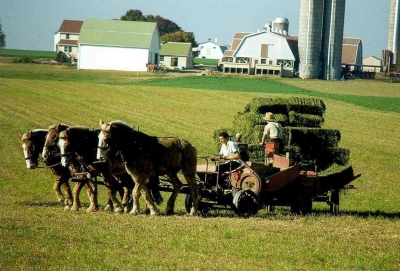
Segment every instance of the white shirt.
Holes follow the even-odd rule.
[[[220,154],[221,155],[226,156],[226,157],[234,155],[235,152],[239,152],[238,146],[237,146],[235,142],[231,141],[228,141],[226,145],[224,144],[221,145]],[[234,161],[239,161],[237,160],[231,160]]]
[[[264,129],[264,134],[269,135],[270,138],[273,139],[278,138],[282,138],[282,127],[280,123],[272,122],[268,122]]]

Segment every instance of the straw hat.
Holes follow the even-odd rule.
[[[275,119],[273,113],[269,112],[268,111],[265,115],[264,120],[269,121],[275,121]]]

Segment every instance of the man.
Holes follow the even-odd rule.
[[[279,153],[282,154],[283,152],[283,143],[282,136],[283,138],[282,128],[281,124],[277,122],[276,121],[272,112],[267,112],[264,118],[264,119],[267,123],[267,125],[265,126],[263,134],[260,145],[262,145],[265,143],[265,139],[268,135],[269,136],[271,140],[271,142],[279,143]]]
[[[220,172],[232,171],[242,166],[242,163],[237,159],[240,159],[239,151],[238,147],[235,142],[229,140],[229,136],[227,132],[221,132],[219,135],[219,139],[222,145],[221,144],[220,154],[219,152],[220,158],[216,158],[219,159],[224,159],[226,163],[221,163],[220,166]],[[215,160],[217,159],[212,159]]]

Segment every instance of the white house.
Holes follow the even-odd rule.
[[[54,35],[54,51],[57,52],[61,51],[68,55],[72,60],[77,60],[78,54],[78,40],[80,32],[81,27],[84,21],[64,20],[63,21],[58,31]]]
[[[217,44],[216,42],[207,41],[207,42],[202,43],[198,44],[198,48],[197,49],[199,58],[214,59],[222,60],[221,59],[225,51],[226,49],[227,51],[227,46]]]
[[[240,73],[249,74],[272,75],[278,75],[286,77],[294,77],[298,64],[298,52],[297,39],[291,36],[267,31],[260,31],[255,33],[237,33],[234,38],[232,44],[232,49],[226,51],[222,60],[218,64],[224,73]]]
[[[156,22],[125,21],[119,20],[86,19],[82,25],[78,42],[79,48],[79,54],[78,69],[114,70],[135,71],[147,71],[146,63],[154,63],[158,64],[159,59],[160,41],[158,28]]]
[[[191,43],[173,42],[168,42],[161,45],[160,54],[160,64],[168,68],[177,69],[175,68],[184,69],[193,68],[193,56],[192,47]]]

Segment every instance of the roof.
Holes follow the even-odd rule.
[[[162,55],[185,56],[189,56],[188,55],[191,49],[191,43],[172,42],[168,42],[161,45],[161,48],[159,54]]]
[[[241,42],[244,37],[250,34],[253,34],[250,32],[237,32],[234,37],[232,43],[231,48],[232,46],[231,50],[236,50],[238,46]]]
[[[81,27],[83,23],[83,21],[67,20],[63,20],[63,21],[58,31],[58,32],[67,33],[80,33]]]
[[[341,63],[351,64],[355,64],[356,62],[357,50],[357,46],[349,45],[343,45],[342,48],[342,56]]]
[[[60,45],[78,45],[78,41],[76,40],[68,40],[62,39],[57,43]]]
[[[361,40],[360,38],[348,38],[344,37],[343,40],[343,44],[350,45],[356,45],[356,46],[360,44]]]
[[[78,42],[80,44],[102,45],[119,47],[142,48],[149,48],[152,41],[154,31],[158,31],[156,22],[126,21],[116,20],[86,19],[83,24],[81,30]]]

